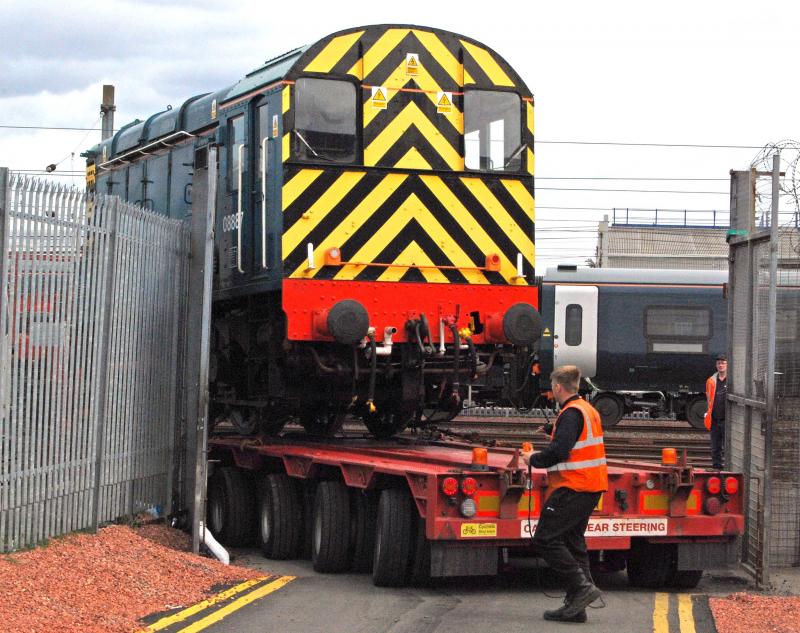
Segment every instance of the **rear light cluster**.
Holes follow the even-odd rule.
[[[706,482],[706,489],[710,496],[704,502],[704,510],[707,514],[714,515],[719,513],[723,509],[724,503],[727,499],[720,495],[733,495],[737,493],[739,489],[739,482],[737,478],[731,476],[725,477],[723,481],[720,477],[712,476]]]
[[[462,516],[469,518],[475,515],[477,511],[477,505],[473,497],[478,489],[478,483],[476,479],[468,476],[463,478],[460,483],[456,477],[449,476],[442,480],[442,493],[454,500],[459,491],[466,497],[461,503],[459,507]]]

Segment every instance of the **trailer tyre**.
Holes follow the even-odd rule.
[[[325,573],[345,571],[349,565],[350,523],[350,502],[347,487],[340,481],[321,481],[318,486],[315,498],[312,546],[312,559],[314,571]]]
[[[405,585],[407,581],[414,536],[413,518],[417,511],[412,505],[408,492],[400,487],[382,490],[379,502],[377,519],[373,569],[373,581],[376,586],[397,587]]]
[[[640,540],[634,539],[631,544],[631,548],[627,562],[627,575],[631,586],[646,588],[660,588],[668,585],[674,573],[675,556],[674,549],[670,544],[655,544]]]
[[[351,492],[351,531],[350,538],[351,558],[350,569],[355,572],[363,573],[372,572],[375,541],[375,535],[377,515],[377,505],[373,497],[368,495],[365,491],[354,489]]]
[[[616,425],[621,419],[624,413],[624,404],[618,396],[611,394],[601,394],[595,397],[592,403],[601,416],[602,427],[605,429]]]
[[[431,584],[431,544],[426,535],[426,523],[424,517],[417,517],[416,522],[414,548],[414,553],[411,565],[409,581],[411,585],[418,587],[423,587]]]
[[[268,559],[290,559],[298,556],[302,543],[303,512],[301,494],[298,483],[285,473],[265,475],[259,484],[259,533],[262,551]]]
[[[708,407],[706,397],[701,395],[702,396],[697,396],[689,400],[685,408],[685,415],[687,420],[691,426],[698,429],[705,430],[704,417]]]
[[[208,485],[207,524],[210,530],[217,540],[228,546],[240,546],[251,542],[254,530],[255,518],[252,482],[248,474],[241,469],[233,467],[222,467],[215,470]]]

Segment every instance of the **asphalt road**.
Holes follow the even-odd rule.
[[[543,621],[542,611],[560,606],[562,594],[545,567],[541,569],[532,559],[512,559],[508,570],[496,579],[450,579],[430,588],[387,589],[374,587],[368,575],[345,574],[327,575],[314,573],[309,561],[267,561],[255,550],[234,551],[235,564],[261,569],[266,573],[296,577],[279,589],[234,611],[205,630],[215,633],[468,633],[472,632],[523,633],[547,633],[568,630],[576,626]],[[710,633],[715,631],[708,612],[706,593],[731,593],[744,588],[743,581],[733,575],[705,576],[693,594],[656,592],[629,589],[624,572],[600,577],[598,583],[604,591],[605,608],[593,608],[588,611],[590,625],[582,628],[598,633]]]

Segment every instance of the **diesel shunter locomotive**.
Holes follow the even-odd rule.
[[[514,394],[525,382],[541,332],[534,268],[533,97],[517,74],[497,53],[473,39],[437,29],[399,24],[348,29],[270,60],[227,89],[190,98],[180,106],[131,123],[88,152],[87,181],[97,192],[113,194],[176,218],[190,215],[193,172],[205,167],[217,175],[211,386],[213,417],[230,422],[242,434],[277,432],[289,418],[298,418],[308,432],[323,435],[337,431],[346,415],[360,416],[374,437],[389,437],[412,423],[451,417],[459,412],[468,385],[475,381]],[[219,164],[207,164],[210,146],[218,146]]]

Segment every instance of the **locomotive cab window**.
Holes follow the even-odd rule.
[[[649,306],[645,312],[645,333],[648,343],[648,352],[665,353],[707,353],[708,342],[712,335],[712,316],[710,308],[700,306],[696,307],[686,306]]]
[[[295,127],[293,131],[294,156],[302,160],[350,163],[355,162],[357,151],[356,118],[356,90],[354,84],[344,81],[310,78],[299,78],[295,85]]]
[[[464,96],[464,136],[465,164],[468,169],[487,171],[507,171],[516,172],[522,169],[523,148],[521,138],[521,101],[518,94],[510,92],[467,90]]]

